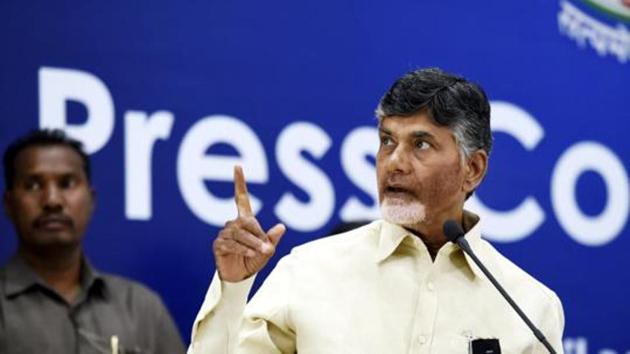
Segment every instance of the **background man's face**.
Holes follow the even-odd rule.
[[[31,146],[19,152],[15,160],[15,176],[13,188],[5,192],[4,204],[7,214],[12,221],[18,234],[20,248],[34,251],[54,247],[74,247],[79,246],[93,209],[93,192],[85,174],[81,157],[72,148],[61,145]]]
[[[462,206],[466,195],[463,189],[464,172],[459,148],[450,129],[436,124],[423,112],[409,117],[399,117],[395,116],[384,118],[379,126],[380,145],[376,161],[379,196],[383,217],[390,222],[407,226],[441,221],[448,217],[453,217]]]

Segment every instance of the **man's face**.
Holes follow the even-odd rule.
[[[79,247],[83,235],[92,213],[94,200],[93,192],[85,174],[82,160],[79,154],[69,147],[61,145],[30,146],[17,154],[15,161],[15,175],[13,188],[5,192],[4,201],[5,211],[13,223],[19,238],[20,249],[31,251],[44,251],[51,248]]]
[[[413,226],[438,222],[457,216],[461,210],[466,193],[464,189],[464,166],[459,148],[450,129],[436,124],[424,113],[419,113],[413,116],[405,117],[390,116],[383,119],[379,127],[380,145],[376,161],[379,199],[384,220],[404,226]]]

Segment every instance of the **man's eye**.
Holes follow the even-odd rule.
[[[427,149],[431,147],[431,145],[425,141],[418,141],[416,144],[416,148],[423,150]]]
[[[390,137],[386,136],[382,136],[380,139],[381,141],[381,145],[386,146],[391,144],[392,143],[392,139]]]
[[[41,187],[41,183],[40,185],[39,181],[33,180],[29,180],[24,183],[24,188],[29,191],[35,191],[40,189]]]
[[[76,185],[76,179],[72,177],[66,177],[61,180],[59,186],[60,184],[60,187],[65,189],[67,188],[71,188]]]

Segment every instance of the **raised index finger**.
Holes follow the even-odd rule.
[[[253,216],[246,184],[242,167],[238,165],[234,167],[234,178],[235,200],[239,216]]]

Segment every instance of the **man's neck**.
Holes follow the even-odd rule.
[[[78,247],[60,252],[48,252],[44,253],[38,252],[31,252],[21,249],[18,252],[19,256],[33,269],[36,274],[40,277],[70,304],[74,302],[80,291],[80,278],[81,270],[82,250]]]
[[[417,229],[419,228],[411,227],[404,227],[409,231],[415,235],[422,240],[428,251],[433,261],[434,261],[438,253],[441,248],[447,241],[441,232],[439,234],[435,233],[422,232]]]
[[[433,219],[438,221],[426,220],[420,224],[405,228],[421,239],[425,245],[433,261],[434,261],[439,251],[442,247],[448,241],[443,232],[443,225],[445,221],[451,219],[455,220],[461,224],[463,215],[461,211],[453,217],[441,217]]]
[[[421,235],[421,238],[427,248],[428,251],[433,261],[435,261],[435,259],[439,251],[446,242],[446,240],[442,240],[438,239],[425,237],[424,239]]]

